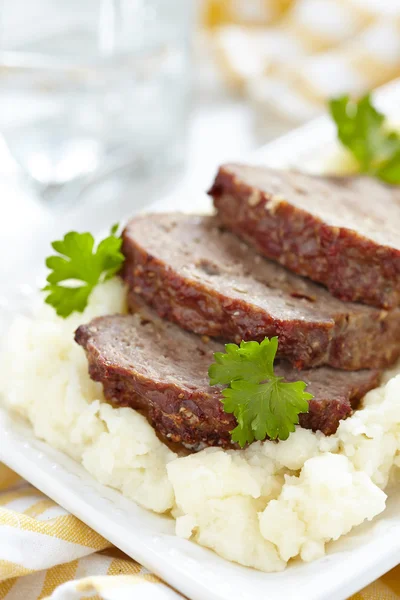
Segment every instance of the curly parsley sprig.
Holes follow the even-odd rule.
[[[278,338],[274,337],[270,339],[266,338],[260,343],[253,341],[242,341],[240,346],[228,343],[225,347],[226,353],[220,352],[214,354],[215,361],[209,368],[210,385],[229,385],[222,392],[225,412],[234,414],[238,423],[237,427],[231,432],[232,440],[243,447],[248,443],[266,438],[286,440],[299,422],[299,414],[308,412],[309,406],[308,401],[313,398],[312,394],[305,392],[306,384],[301,381],[290,383],[284,382],[283,378],[275,375],[273,366],[278,346]]]
[[[340,141],[352,154],[358,163],[360,172],[376,177],[389,184],[400,184],[400,135],[394,131],[389,131],[385,123],[385,116],[374,108],[369,93],[358,101],[354,101],[347,95],[331,100],[329,104],[330,113],[337,127],[337,134]]]
[[[104,239],[95,247],[95,241],[91,233],[79,233],[72,231],[66,234],[62,240],[53,242],[52,247],[59,255],[49,256],[46,260],[46,265],[51,271],[47,278],[47,285],[42,289],[48,293],[45,302],[54,307],[58,315],[65,318],[75,311],[83,312],[87,305],[90,296],[96,285],[109,279],[117,273],[123,263],[124,257],[121,251],[122,239],[115,235],[118,229],[118,224],[112,227],[109,236]],[[62,281],[65,285],[60,285]]]

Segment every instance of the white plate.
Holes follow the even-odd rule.
[[[0,409],[0,460],[124,551],[192,600],[244,600],[250,598],[264,598],[270,600],[344,600],[400,562],[400,488],[390,494],[387,510],[377,519],[356,529],[353,533],[328,546],[328,554],[318,561],[307,564],[295,562],[284,573],[266,574],[230,563],[198,545],[175,537],[173,521],[140,508],[117,492],[98,483],[77,463],[34,437],[31,428],[22,421]],[[334,131],[328,119],[321,118],[273,143],[258,152],[251,160],[280,167],[289,166],[316,169],[334,144]],[[380,106],[395,119],[400,93],[400,84],[382,90],[378,97]],[[179,195],[174,199],[169,198],[152,206],[152,210],[186,209],[188,204]],[[206,195],[194,195],[191,210],[208,209],[210,205]]]

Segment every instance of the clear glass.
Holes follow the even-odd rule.
[[[190,49],[193,0],[0,0],[0,129],[14,158],[26,174],[44,188],[63,185],[107,165],[123,162],[142,168],[179,160],[184,142],[190,92]]]

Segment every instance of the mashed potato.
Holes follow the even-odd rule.
[[[123,285],[116,279],[97,287],[84,314],[72,316],[65,320],[58,318],[50,307],[42,306],[35,318],[20,317],[11,325],[1,362],[0,389],[4,403],[30,421],[37,436],[76,459],[98,480],[121,491],[127,497],[156,512],[171,514],[176,520],[176,534],[210,548],[227,559],[266,571],[282,571],[290,559],[299,555],[305,562],[323,556],[328,541],[335,540],[366,520],[371,520],[385,509],[385,487],[400,463],[400,369],[391,373],[386,384],[368,394],[363,408],[341,424],[336,434],[329,437],[299,428],[284,442],[256,442],[246,449],[237,451],[209,448],[185,457],[179,457],[160,441],[144,417],[130,408],[113,408],[104,401],[101,385],[90,380],[84,350],[73,341],[73,332],[78,325],[100,315],[126,311]]]

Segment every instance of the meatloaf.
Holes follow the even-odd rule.
[[[223,411],[221,386],[210,387],[207,373],[215,352],[224,350],[223,345],[211,340],[207,341],[168,322],[160,319],[149,309],[145,314],[104,316],[97,318],[87,325],[79,326],[74,338],[86,351],[91,379],[102,382],[106,398],[117,405],[131,407],[143,411],[161,437],[194,449],[216,445],[231,448],[230,432],[236,425],[235,417]],[[276,367],[276,373],[289,381],[304,380],[308,385],[307,390],[315,396],[310,402],[309,413],[300,415],[300,423],[304,427],[322,431],[328,435],[335,432],[341,419],[348,417],[367,391],[379,384],[379,373],[375,371],[342,372],[326,367],[301,372],[293,370],[287,363],[282,363]]]
[[[323,177],[297,172],[239,165],[225,165],[220,168],[209,194],[213,197],[220,218],[227,227],[252,245],[262,254],[277,261],[294,272],[308,277],[326,286],[332,294],[346,301],[357,301],[377,307],[390,308],[400,305],[400,188],[388,186],[366,176],[340,177]]]
[[[354,303],[345,303],[331,296],[326,289],[288,271],[279,265],[263,258],[235,236],[221,228],[215,217],[178,214],[155,214],[136,217],[127,226],[123,234],[123,252],[126,258],[122,274],[130,288],[129,303],[134,309],[137,294],[155,308],[159,316],[167,318],[196,333],[221,338],[225,341],[260,340],[275,335],[279,335],[279,355],[286,358],[296,367],[303,368],[325,364],[342,369],[380,368],[391,364],[400,355],[400,309],[387,311]]]

